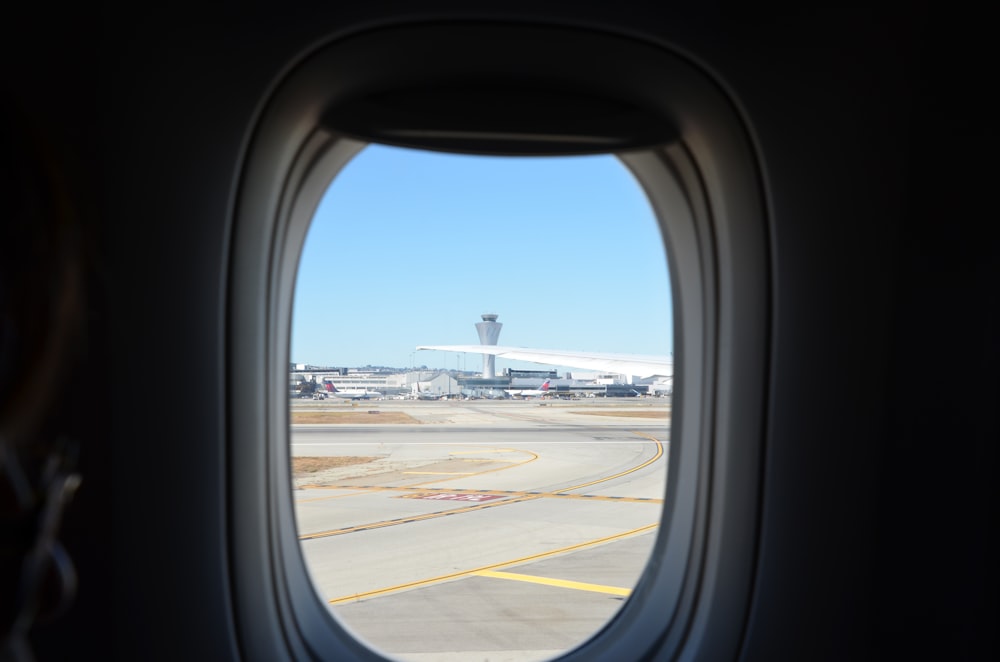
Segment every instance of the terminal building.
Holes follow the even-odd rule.
[[[290,394],[294,397],[311,388],[311,383],[320,386],[325,382],[331,382],[338,389],[348,391],[363,390],[384,398],[423,398],[443,399],[453,397],[499,399],[511,397],[508,391],[536,390],[549,379],[549,393],[556,397],[629,397],[662,392],[652,380],[640,380],[630,384],[626,375],[579,372],[568,373],[561,379],[555,369],[504,369],[502,375],[496,375],[495,356],[483,354],[483,371],[479,374],[458,371],[377,367],[352,368],[317,366],[306,364],[290,364]],[[497,345],[502,326],[496,313],[484,313],[475,325],[481,345]]]
[[[353,391],[361,390],[375,394],[373,397],[391,398],[403,398],[420,393],[440,395],[458,395],[460,391],[459,382],[455,375],[443,370],[416,370],[383,368],[376,370],[370,370],[363,368],[342,368],[311,366],[298,366],[290,372],[289,388],[290,395],[294,397],[302,394],[305,383],[305,390],[312,392],[309,383],[321,387],[324,382],[332,383],[338,390]]]

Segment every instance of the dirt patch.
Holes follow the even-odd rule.
[[[653,410],[609,410],[607,411],[575,411],[572,413],[587,415],[636,418],[665,419],[670,419],[670,412]]]
[[[311,412],[295,411],[291,412],[291,423],[296,424],[419,424],[418,420],[403,412],[371,410],[367,411],[349,411],[345,412],[327,411]]]
[[[379,459],[378,457],[358,456],[326,456],[322,457],[292,457],[292,464],[293,476],[299,477],[335,468],[366,463]]]

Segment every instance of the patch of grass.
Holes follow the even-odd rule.
[[[371,462],[379,458],[375,457],[359,456],[324,456],[320,457],[292,457],[292,467],[293,475],[297,477],[322,471],[329,469]]]
[[[369,413],[369,411],[294,411],[291,414],[292,424],[419,424],[419,421],[408,414],[402,412],[371,410],[377,413]]]

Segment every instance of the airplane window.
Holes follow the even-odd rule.
[[[293,497],[301,551],[317,593],[340,624],[378,652],[403,660],[492,659],[542,660],[578,647],[609,622],[630,597],[646,566],[658,534],[665,495],[671,424],[673,315],[663,240],[649,201],[627,168],[615,156],[489,157],[451,154],[369,145],[340,171],[317,207],[301,255],[295,287],[288,386]]]

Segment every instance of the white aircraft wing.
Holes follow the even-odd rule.
[[[514,360],[520,360],[550,365],[575,367],[584,369],[644,377],[656,376],[671,377],[673,373],[673,361],[671,357],[642,355],[586,352],[578,351],[537,349],[488,345],[446,345],[444,346],[418,346],[416,350],[435,350],[487,354]]]

